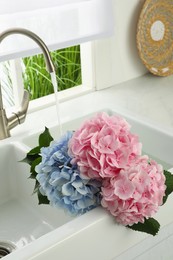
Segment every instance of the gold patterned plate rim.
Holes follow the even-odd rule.
[[[139,19],[137,26],[137,46],[140,58],[149,71],[154,74],[160,76],[167,76],[173,74],[173,0],[146,0],[141,11]]]

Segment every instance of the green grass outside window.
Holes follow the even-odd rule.
[[[82,81],[81,76],[80,48],[81,46],[76,46],[68,48],[52,52],[51,54],[56,70],[56,74],[58,82],[59,91],[67,89],[81,84]],[[29,91],[31,95],[30,99],[34,99],[54,93],[53,87],[51,81],[50,76],[46,69],[45,62],[43,55],[40,54],[32,57],[28,57],[23,59],[24,67],[24,71],[23,75],[24,85],[25,89]]]

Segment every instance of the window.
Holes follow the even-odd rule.
[[[11,70],[9,62],[4,62],[4,63],[0,65],[0,69],[1,73],[0,72],[1,78],[1,85],[2,89],[3,103],[5,108],[8,107],[14,106],[13,87],[12,89],[11,73],[10,70]]]
[[[18,70],[16,77],[21,77],[20,73],[22,73],[23,85],[26,90],[30,93],[30,100],[33,100],[54,93],[54,91],[50,76],[46,69],[45,64],[45,60],[43,54],[38,54],[38,55],[27,57],[19,60],[18,65],[22,67],[22,70]],[[58,89],[59,91],[68,89],[82,84],[81,68],[80,55],[80,47],[79,45],[52,52],[51,55],[55,66],[57,79],[58,83]],[[13,74],[15,73],[14,68],[14,64],[10,66],[10,62],[5,62],[2,67],[3,72],[2,81],[2,86],[5,106],[9,106],[14,105],[15,101],[14,100],[12,84],[13,80],[11,71],[13,67]]]
[[[95,86],[93,47],[93,43],[84,43],[98,38],[109,35],[113,32],[112,13],[112,1],[102,0],[40,0],[36,1],[32,0],[28,1],[30,3],[23,5],[23,0],[15,0],[13,5],[10,0],[2,0],[0,14],[0,32],[2,32],[6,29],[14,27],[21,27],[32,31],[39,35],[52,51],[69,46],[73,46],[76,44],[80,44],[81,62],[81,76],[77,79],[77,83],[81,83],[80,78],[82,78],[82,84],[83,85],[75,87],[71,90],[71,88],[59,94],[61,100],[67,99],[73,95],[80,95],[81,93],[85,93]],[[20,104],[23,88],[22,70],[28,69],[30,60],[40,59],[40,56],[36,58],[25,58],[23,64],[17,59],[23,57],[29,57],[39,53],[40,49],[29,39],[20,35],[10,35],[9,39],[1,42],[0,51],[0,62],[12,59],[14,61],[10,61],[11,73],[11,85],[13,86],[14,98],[15,98],[14,102],[16,105]],[[29,88],[33,98],[43,95],[42,91],[33,89],[36,85],[36,83],[32,89],[31,85],[31,81],[36,79],[34,76],[30,82],[27,74],[24,73],[24,83],[25,87]],[[38,76],[42,74],[42,80],[49,77],[42,71],[44,67],[40,68],[42,72],[38,72],[38,63],[34,63],[34,68],[29,70],[29,74],[35,70],[37,77],[37,80],[42,81]],[[30,110],[39,108],[41,103],[39,98],[36,103],[33,99]],[[53,100],[47,96],[43,103],[50,104]],[[58,68],[57,78],[61,72]],[[40,84],[42,85],[48,84],[44,82]],[[67,80],[64,84],[64,87],[67,83]],[[29,5],[29,9],[25,7]]]
[[[55,66],[57,79],[58,83],[58,89],[59,91],[71,88],[82,84],[81,70],[80,53],[80,45],[52,52],[51,55]],[[23,71],[24,88],[29,91],[31,100],[45,96],[54,93],[54,90],[50,78],[50,76],[45,67],[45,60],[42,53],[35,56],[22,59]]]
[[[44,56],[41,54],[35,56],[31,56],[26,58],[13,60],[7,62],[1,63],[1,81],[3,96],[3,102],[5,107],[9,107],[14,105],[19,106],[22,98],[23,88],[27,89],[31,95],[29,100],[35,100],[30,102],[30,111],[32,111],[51,104],[54,103],[54,99],[51,94],[54,92],[49,73],[46,71]],[[60,95],[60,100],[66,100],[74,96],[80,95],[94,89],[94,79],[92,49],[92,44],[90,43],[75,46],[52,52],[51,55],[55,65],[59,91],[63,91]],[[47,95],[47,98],[40,98]]]

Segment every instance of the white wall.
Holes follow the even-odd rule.
[[[145,1],[143,0],[113,0],[114,14],[115,32],[113,37],[108,39],[96,41],[94,44],[95,52],[94,50],[95,57],[96,85],[97,89],[101,89],[112,86],[118,83],[134,78],[138,77],[146,73],[146,69],[139,58],[138,53],[136,46],[136,35],[137,23],[141,9]]]

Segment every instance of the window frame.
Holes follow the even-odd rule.
[[[80,96],[91,92],[96,90],[95,79],[95,65],[93,51],[94,53],[94,44],[93,42],[89,42],[80,45],[81,65],[82,81],[82,85],[76,86],[72,88],[58,92],[58,96],[59,100],[60,103]],[[22,78],[22,71],[20,59],[16,59],[14,60],[10,60],[10,64],[12,73],[11,73],[13,89],[15,107],[16,107],[20,106],[23,95],[24,90],[24,86]],[[41,109],[43,109],[49,106],[54,105],[55,105],[56,100],[55,102],[54,94],[52,94],[33,100],[31,100],[29,104],[28,113],[31,113]]]

